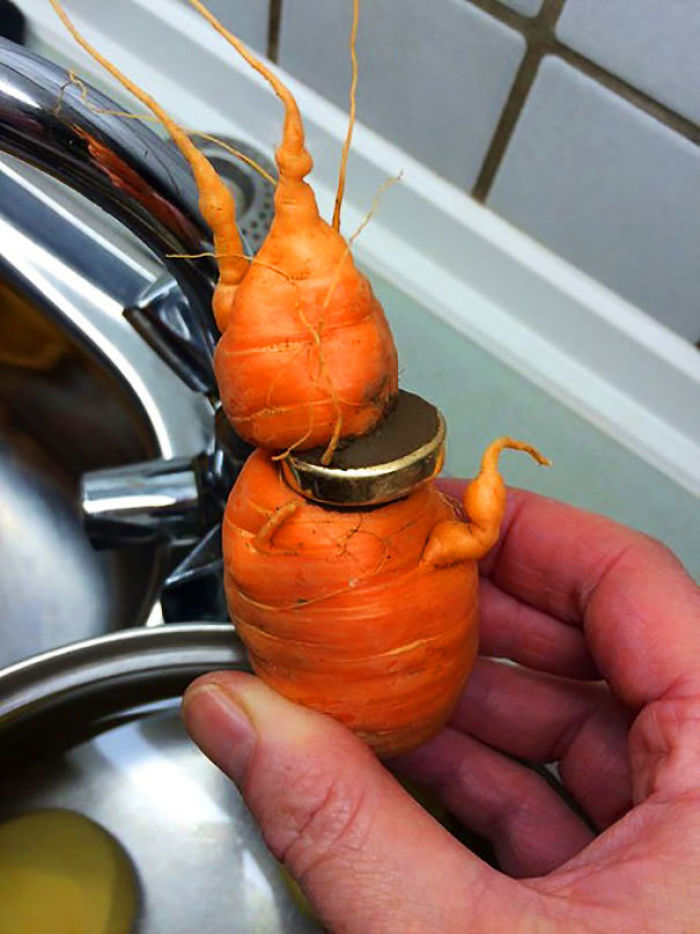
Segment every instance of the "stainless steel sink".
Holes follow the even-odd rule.
[[[298,906],[240,797],[187,738],[177,713],[177,697],[196,675],[220,667],[246,668],[246,653],[230,623],[157,624],[172,619],[173,592],[209,574],[219,589],[217,527],[226,491],[247,451],[221,418],[210,361],[216,333],[210,314],[214,264],[173,257],[210,250],[190,176],[175,150],[145,127],[102,112],[116,108],[97,93],[74,88],[60,70],[0,40],[0,208],[0,762],[0,822],[38,810],[64,808],[97,820],[125,851],[139,882],[139,931],[157,933],[178,930],[301,932],[319,929]],[[230,163],[231,176],[254,249],[269,222],[271,193]],[[226,159],[217,155],[218,170],[226,172]]]
[[[64,71],[0,39],[0,239],[0,666],[56,646],[120,628],[163,621],[160,599],[165,573],[211,528],[232,472],[215,431],[216,393],[210,356],[217,336],[210,309],[215,270],[211,259],[182,259],[172,255],[200,253],[210,248],[189,170],[175,148],[144,126],[116,115],[113,103],[94,91],[71,84]],[[232,182],[248,209],[251,234],[269,222],[270,194],[248,168],[228,163]],[[214,485],[214,508],[202,499],[205,485]],[[82,507],[87,507],[91,542],[84,526]]]
[[[68,809],[97,821],[124,849],[137,875],[139,894],[137,930],[143,934],[173,934],[200,929],[215,934],[231,933],[310,934],[321,929],[299,906],[239,794],[228,781],[189,741],[181,724],[176,698],[194,677],[213,668],[246,668],[245,652],[230,626],[193,623],[122,632],[47,653],[0,671],[0,760],[8,766],[0,773],[0,821],[46,809]]]
[[[94,550],[83,527],[79,504],[80,481],[86,472],[160,458],[196,455],[211,442],[213,409],[206,397],[187,388],[164,364],[122,317],[126,294],[136,295],[155,277],[158,265],[123,234],[119,247],[114,237],[107,252],[102,241],[105,222],[97,209],[39,175],[6,159],[0,166],[0,554],[0,605],[2,609],[0,666],[48,648],[115,629],[159,620],[158,601],[167,547],[163,539],[129,543],[128,547]],[[59,240],[79,255],[86,269],[78,270]],[[50,230],[55,230],[55,242],[46,242]]]

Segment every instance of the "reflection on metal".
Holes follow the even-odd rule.
[[[206,236],[196,218],[196,196],[178,156],[148,130],[148,140],[134,123],[95,114],[67,87],[58,108],[57,92],[67,75],[12,45],[0,42],[0,147],[42,168],[41,173],[10,158],[0,164],[0,314],[3,325],[0,361],[0,437],[5,445],[0,470],[4,507],[0,515],[0,603],[2,607],[0,665],[56,645],[159,617],[154,611],[164,571],[165,552],[152,544],[94,554],[75,509],[80,475],[149,458],[191,458],[213,449],[213,408],[204,395],[193,393],[159,360],[123,317],[124,306],[134,302],[164,269],[131,235],[102,213],[104,206],[146,238],[150,246],[165,251],[206,247]],[[110,131],[123,164],[159,173],[174,203],[183,199],[185,205],[163,213],[164,200],[150,221],[139,191],[121,185],[126,176],[108,172],[100,161],[107,150],[86,143],[85,132],[105,142]],[[191,297],[208,308],[211,287],[206,264],[181,272]],[[209,346],[195,314],[188,319],[201,348]],[[210,368],[208,350],[199,357],[203,383]],[[47,171],[77,189],[76,193],[51,179]],[[191,203],[192,222],[183,226],[177,216],[186,217]],[[189,240],[176,240],[175,232],[189,229]]]
[[[138,929],[144,934],[197,930],[220,934],[234,930],[294,934],[319,929],[299,911],[242,800],[225,777],[187,740],[174,699],[195,676],[216,668],[246,668],[245,655],[232,627],[193,623],[122,632],[43,655],[0,672],[0,758],[11,765],[0,774],[0,819],[22,812],[46,808],[69,808],[96,820],[122,844],[132,859],[141,889],[143,910]]]
[[[200,331],[194,327],[190,307],[175,280],[166,275],[147,285],[133,304],[124,311],[125,318],[146,342],[190,390],[208,393],[213,391],[208,347],[204,344]]]
[[[66,711],[81,710],[83,719],[91,720],[116,714],[124,705],[124,688],[128,697],[128,707],[165,697],[175,696],[194,678],[208,670],[223,668],[247,668],[246,656],[232,626],[191,623],[152,628],[130,629],[48,651],[0,670],[0,750],[7,751],[18,743],[33,742],[32,732],[50,728],[60,721],[69,729],[71,718],[66,718]]]
[[[0,149],[43,170],[73,188],[118,219],[151,249],[171,271],[191,306],[193,322],[211,354],[217,334],[210,309],[216,273],[213,259],[174,258],[171,254],[195,254],[207,250],[210,238],[198,211],[197,191],[185,162],[173,147],[158,137],[149,127],[115,114],[115,103],[92,89],[74,83],[63,70],[6,41],[0,41]]]
[[[201,532],[199,493],[196,474],[190,458],[172,458],[168,460],[157,460],[92,472],[83,476],[81,486],[81,500],[86,529],[94,543],[98,538],[107,538],[110,545],[147,541],[168,536],[169,529],[173,529],[172,538],[191,540]]]
[[[109,585],[106,565],[93,551],[62,490],[46,470],[28,464],[28,457],[23,458],[5,432],[0,444],[0,599],[0,666],[55,644],[97,635],[110,628]]]
[[[223,572],[222,531],[221,523],[217,523],[177,567],[169,573],[164,586],[171,587],[198,578],[209,575],[221,576]]]
[[[119,106],[51,64],[11,44],[0,42],[0,148],[45,174],[14,163],[0,165],[0,237],[6,244],[3,275],[117,379],[137,414],[140,450],[123,458],[82,459],[82,497],[87,530],[99,547],[126,550],[157,539],[171,548],[196,541],[218,523],[229,487],[249,450],[220,420],[213,422],[215,389],[211,357],[217,334],[210,308],[216,269],[211,257],[189,258],[210,251],[209,233],[198,212],[198,197],[189,168],[174,145],[161,139],[147,126],[119,115]],[[238,197],[240,222],[257,246],[266,233],[272,216],[273,185],[215,143],[199,140]],[[225,144],[241,150],[274,175],[274,166],[244,143],[226,139]],[[195,560],[184,580],[200,578],[207,570]],[[152,602],[132,621],[154,620]],[[213,599],[211,613],[222,612],[223,597]],[[170,563],[187,559],[177,552]],[[152,349],[166,366],[153,358]]]

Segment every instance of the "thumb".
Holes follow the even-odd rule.
[[[282,698],[253,676],[235,672],[222,672],[202,677],[186,691],[183,709],[188,732],[209,758],[234,780],[261,828],[268,847],[298,881],[326,926],[351,931],[386,930],[387,920],[395,930],[447,931],[477,919],[469,900],[478,898],[480,916],[493,901],[493,919],[497,910],[503,919],[503,886],[512,884],[463,848],[407,794],[364,745],[344,727],[325,716],[300,707]]]

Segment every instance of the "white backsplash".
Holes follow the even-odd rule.
[[[700,4],[696,0],[581,0],[567,0],[557,27],[557,34],[561,41],[689,119],[700,123]]]
[[[543,62],[487,201],[490,207],[639,306],[665,321],[667,325],[692,341],[700,335],[700,159],[695,145],[557,58],[548,56]]]
[[[359,119],[452,183],[471,193],[487,158],[490,162],[489,182],[477,192],[490,207],[693,343],[700,341],[699,130],[690,121],[700,119],[700,0],[430,0],[375,0],[361,4]],[[338,105],[346,108],[349,77],[347,43],[352,3],[347,0],[282,0],[278,58],[283,67]],[[499,123],[508,101],[512,133],[499,143]],[[521,75],[514,91],[513,85],[529,40],[530,75]]]
[[[475,182],[525,50],[523,36],[462,0],[373,0],[362,5],[358,41],[360,77],[358,85],[358,119],[456,185],[469,190]],[[278,62],[287,70],[342,108],[347,108],[350,78],[349,33],[353,5],[346,0],[283,0]]]

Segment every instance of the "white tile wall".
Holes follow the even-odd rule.
[[[519,34],[462,0],[374,0],[362,5],[358,41],[359,66],[358,107],[359,119],[457,185],[470,189],[476,179],[526,46]],[[352,5],[344,0],[284,0],[282,13],[279,64],[342,107],[346,107],[350,75],[348,41]]]
[[[700,339],[700,150],[685,139],[556,58],[545,58],[488,198],[489,206],[690,340]]]
[[[268,0],[257,0],[253,3],[248,0],[205,0],[206,5],[215,16],[244,42],[258,51],[265,53],[267,49],[269,6]],[[179,0],[185,5],[189,6],[188,0]]]
[[[700,0],[567,0],[557,27],[557,35],[565,43],[692,120],[700,121]]]
[[[516,11],[528,16],[534,16],[540,11],[543,0],[500,0],[504,5],[511,8]]]

